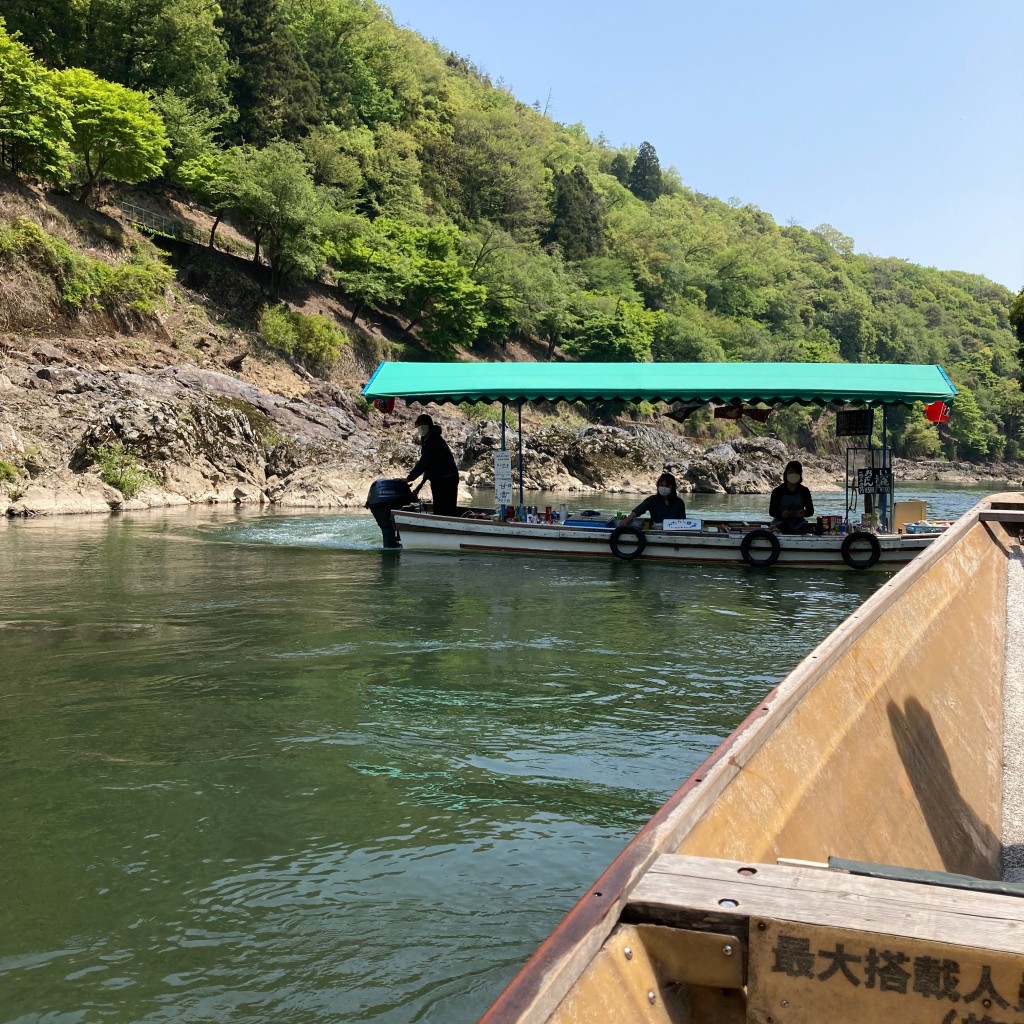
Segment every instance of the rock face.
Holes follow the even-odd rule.
[[[78,359],[56,345],[0,339],[0,507],[9,516],[115,511],[198,503],[273,504],[287,508],[362,507],[371,482],[379,477],[403,477],[419,457],[411,423],[420,409],[400,407],[387,416],[374,411],[359,396],[356,387],[292,376],[280,393],[253,381],[282,379],[289,371],[239,357],[226,364],[241,368],[233,372],[184,364],[116,368]],[[801,456],[807,482],[815,493],[842,487],[844,465],[791,452],[778,440],[767,438],[738,439],[710,446],[645,424],[572,426],[547,419],[523,432],[523,476],[528,490],[652,494],[656,478],[665,468],[676,474],[682,492],[766,493],[779,482],[785,461]],[[446,406],[432,412],[460,464],[463,503],[470,500],[469,488],[493,487],[493,453],[501,447],[501,426],[493,421],[472,421]],[[127,453],[144,477],[130,495],[101,480],[100,452],[114,448]],[[938,463],[919,478],[932,479],[977,468]],[[509,428],[505,438],[515,463],[520,438]]]

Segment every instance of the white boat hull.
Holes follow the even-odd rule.
[[[503,552],[540,555],[607,558],[616,557],[610,547],[611,527],[578,526],[498,522],[494,520],[437,516],[423,512],[394,511],[393,518],[405,550]],[[645,531],[646,545],[639,559],[660,562],[746,565],[740,546],[749,524],[729,530],[724,523],[714,531],[684,532]],[[779,554],[775,566],[849,568],[842,556],[843,536],[791,535],[778,534]],[[935,539],[934,535],[878,534],[879,558],[871,568],[892,569],[907,563]]]

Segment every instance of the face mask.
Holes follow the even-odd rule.
[[[658,494],[663,497],[669,496],[671,492],[671,488],[664,486],[658,486]]]
[[[417,436],[422,439],[428,435],[429,431],[429,427],[425,425],[422,425],[416,428]]]
[[[787,475],[787,481],[791,484],[798,484],[801,478],[800,475],[801,474],[791,473]]]

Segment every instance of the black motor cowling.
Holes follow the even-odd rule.
[[[372,483],[368,493],[365,505],[371,511],[381,530],[385,548],[400,548],[400,541],[391,516],[392,510],[411,504],[416,500],[408,483],[403,477],[398,479],[378,479]]]

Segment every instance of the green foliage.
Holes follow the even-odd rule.
[[[17,469],[11,462],[0,459],[0,483],[15,483],[20,479],[20,475]]]
[[[158,482],[153,475],[141,467],[135,455],[123,441],[117,440],[100,446],[91,453],[94,461],[98,466],[100,479],[105,483],[117,489],[128,499],[134,498],[145,486],[157,486]]]
[[[337,360],[343,346],[347,344],[347,338],[337,326],[322,316],[308,315],[288,310],[281,306],[266,306],[260,314],[258,330],[260,340],[267,348],[293,359],[315,374],[326,374]]]
[[[380,20],[375,7],[360,0],[323,0],[315,5],[302,0],[282,0],[281,7],[307,65],[318,84],[324,105],[335,123],[347,126],[361,124],[376,128],[384,124],[398,126],[403,114],[402,94],[409,84],[396,47],[391,44],[389,27]]]
[[[320,84],[309,67],[295,34],[289,28],[282,5],[276,0],[220,0],[220,25],[231,56],[236,62],[236,73],[231,80],[231,102],[239,114],[232,132],[232,141],[262,148],[281,138],[292,140],[301,137],[307,127],[322,120],[323,112]]]
[[[1024,289],[1022,289],[1013,300],[1009,311],[1008,318],[1019,342],[1018,357],[1020,370],[1018,379],[1023,390],[1024,388]]]
[[[474,403],[460,403],[459,407],[463,414],[473,421],[478,422],[500,422],[502,417],[501,406],[494,403],[480,402]]]
[[[939,433],[935,425],[927,421],[922,404],[916,402],[904,428],[897,438],[894,448],[898,453],[907,458],[935,458],[943,454]]]
[[[895,419],[892,437],[902,450],[930,453],[938,436],[946,456],[981,458],[1019,449],[1024,421],[1024,299],[979,276],[857,254],[853,239],[832,225],[780,227],[768,213],[738,199],[725,202],[686,188],[673,168],[662,169],[653,145],[612,147],[580,125],[560,125],[522,102],[463,58],[398,27],[379,0],[168,0],[4,0],[8,34],[0,30],[0,160],[20,174],[61,181],[71,165],[64,140],[74,138],[77,177],[86,195],[102,178],[135,182],[163,172],[215,215],[210,245],[223,216],[271,263],[273,286],[327,276],[351,303],[353,320],[370,308],[402,320],[403,344],[444,357],[468,346],[531,339],[578,358],[685,360],[822,360],[941,363],[970,394],[937,433],[910,416]],[[68,307],[93,305],[109,292],[111,268],[73,261],[46,242],[6,235],[8,251],[27,243],[30,258],[53,274]],[[776,421],[788,443],[832,444],[826,427],[799,417]],[[151,297],[159,289],[129,260],[121,290]],[[735,429],[721,420],[708,431]]]
[[[62,240],[49,235],[36,223],[26,218],[20,218],[7,226],[0,226],[0,266],[11,266],[20,260],[48,274],[56,283],[62,302],[72,311],[103,309],[116,314],[150,314],[157,308],[173,278],[173,270],[166,264],[138,250],[133,251],[125,262],[113,264],[81,255]]]
[[[628,185],[631,165],[629,160],[622,152],[614,154],[607,171],[623,185]]]
[[[71,134],[68,105],[55,90],[50,72],[33,58],[29,48],[9,36],[0,17],[0,161],[16,174],[37,176],[44,180],[58,183],[66,179],[70,171],[71,153],[68,144]]]
[[[642,305],[621,300],[608,295],[582,292],[573,310],[575,319],[562,348],[569,354],[588,361],[633,362],[650,361],[653,339],[658,330],[663,314],[645,309]]]
[[[958,383],[958,394],[954,400],[952,412],[949,422],[949,453],[951,457],[975,460],[1001,455],[1006,441],[998,436],[992,423],[984,419],[972,390]]]
[[[473,280],[458,250],[458,232],[450,227],[416,227],[383,218],[372,223],[358,218],[342,222],[332,240],[331,255],[338,281],[357,298],[359,305],[396,305],[408,319],[403,336],[416,329],[436,355],[450,355],[456,345],[471,345],[487,322],[483,313],[488,291]]]
[[[225,122],[225,115],[221,113],[210,113],[190,100],[168,90],[152,98],[154,109],[163,121],[169,141],[168,162],[164,172],[173,180],[177,180],[178,171],[184,163],[199,161],[213,153],[217,138]]]
[[[84,67],[100,77],[135,90],[156,93],[170,91],[211,112],[223,111],[230,68],[227,46],[216,24],[217,6],[203,0],[26,0],[5,0],[4,7],[10,29],[20,31],[42,61],[52,68]]]
[[[645,140],[640,146],[630,171],[627,186],[636,197],[647,202],[654,202],[662,193],[662,175],[659,159],[654,147]]]
[[[73,68],[53,74],[56,91],[70,107],[71,147],[77,159],[76,173],[81,183],[81,198],[86,199],[100,181],[107,179],[131,184],[157,176],[166,161],[165,151],[170,144],[159,116],[155,112],[147,96],[99,78],[85,69]]]
[[[254,260],[258,261],[261,249],[270,263],[275,292],[286,278],[314,278],[326,261],[322,244],[327,206],[318,193],[311,174],[311,169],[299,147],[288,142],[276,142],[262,149],[235,148],[212,160],[192,162],[182,167],[182,177],[196,182],[213,201],[218,210],[231,210],[235,218],[257,245]]]
[[[545,243],[558,243],[566,259],[576,261],[599,254],[604,246],[604,220],[601,199],[591,184],[584,169],[577,163],[569,173],[555,172],[551,202],[552,221],[544,239]]]

